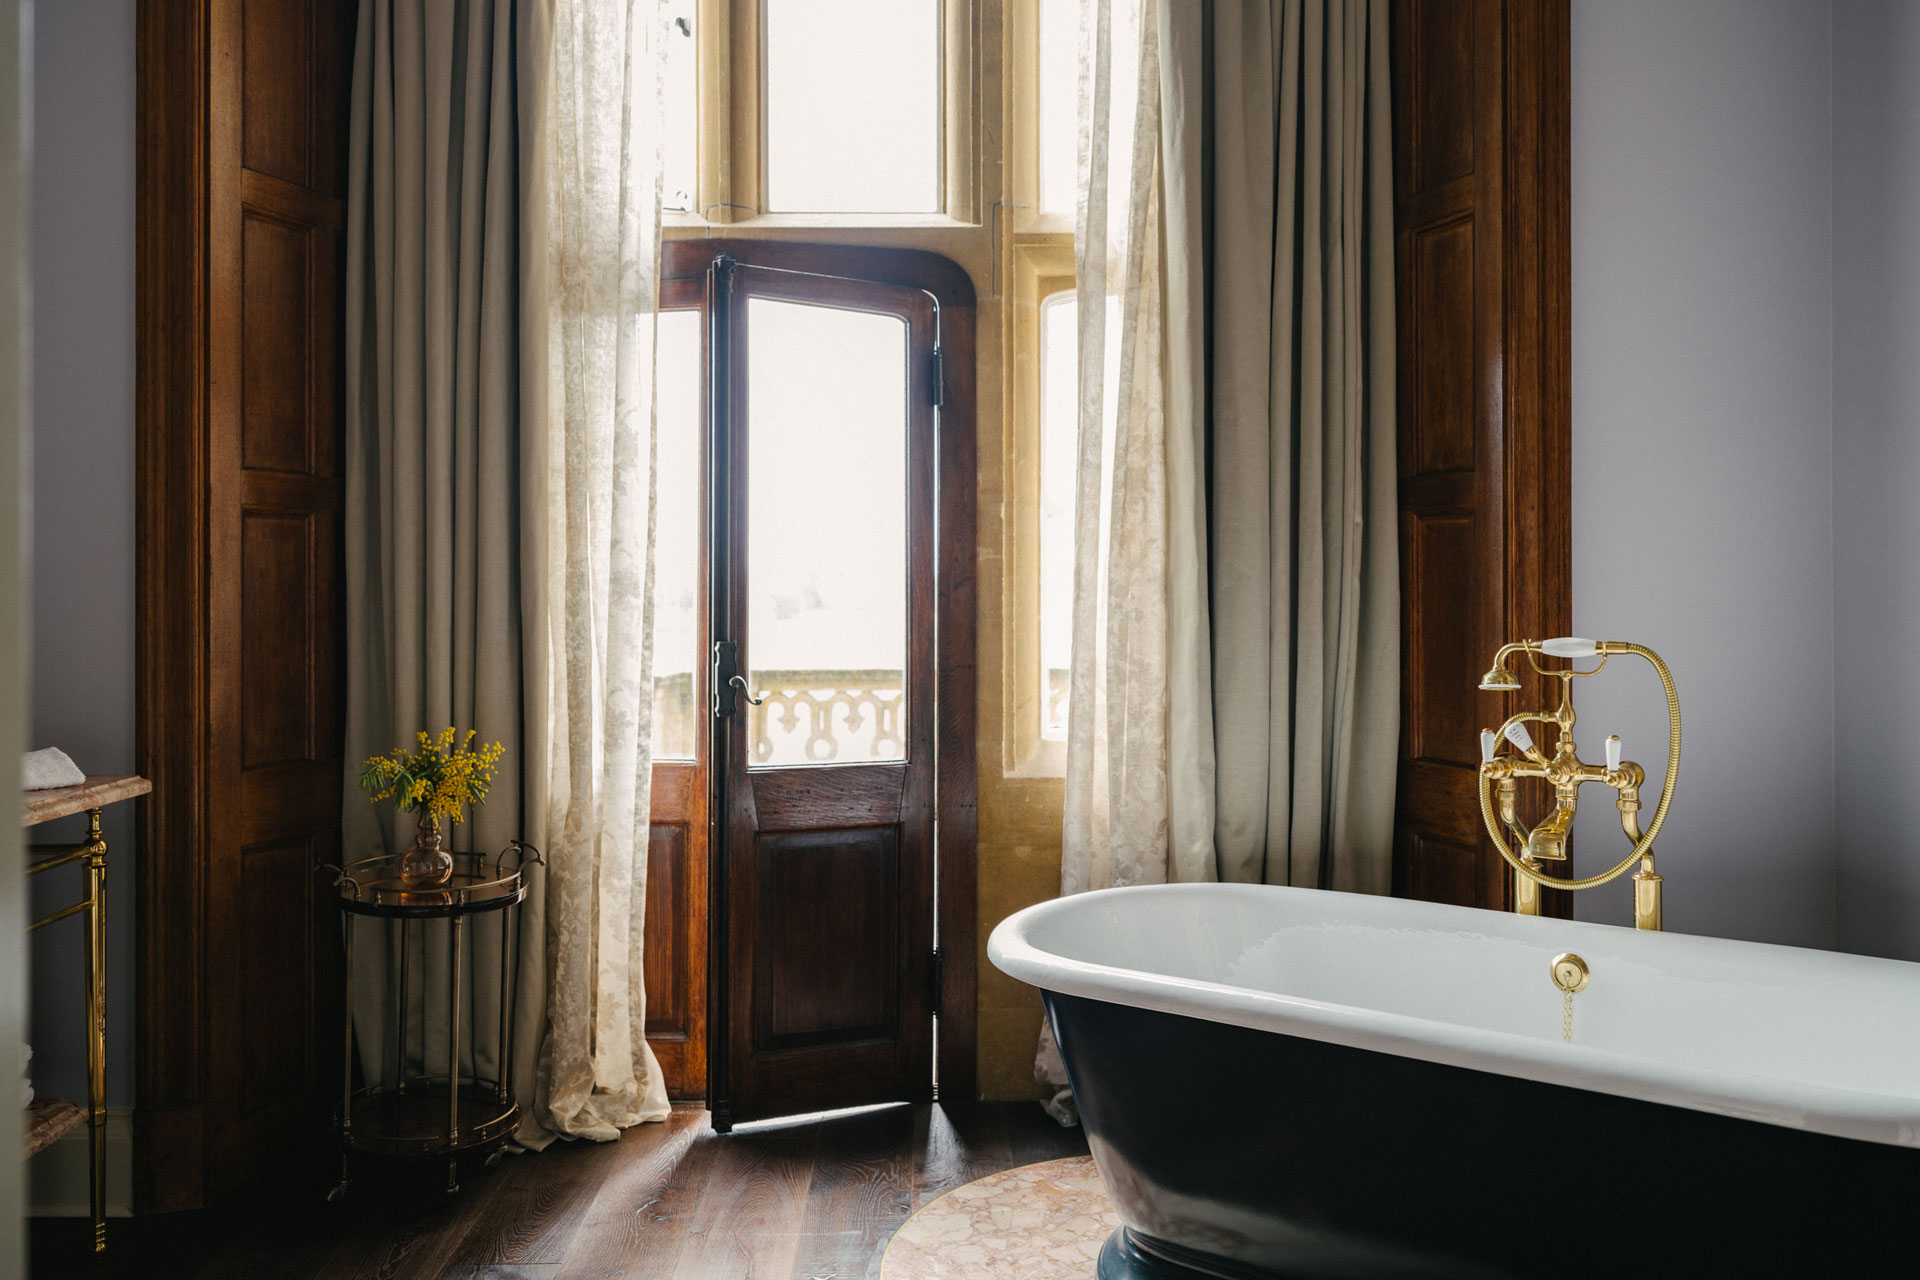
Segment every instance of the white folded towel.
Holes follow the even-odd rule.
[[[23,757],[23,788],[30,791],[82,785],[86,776],[65,753],[56,747],[26,753]]]

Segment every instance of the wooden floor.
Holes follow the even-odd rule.
[[[443,1195],[444,1165],[360,1161],[347,1203],[327,1205],[328,1170],[308,1164],[241,1202],[210,1211],[109,1222],[109,1250],[97,1260],[84,1251],[91,1225],[77,1219],[34,1220],[30,1225],[33,1277],[96,1276],[252,1280],[299,1277],[446,1280],[612,1280],[619,1277],[671,1277],[675,1280],[837,1280],[876,1277],[887,1239],[915,1208],[947,1190],[1004,1168],[1087,1151],[1082,1129],[1061,1130],[1032,1103],[900,1106],[790,1124],[743,1127],[724,1137],[711,1132],[704,1110],[678,1108],[666,1123],[630,1129],[618,1143],[561,1143],[537,1155],[508,1156],[496,1170],[467,1170],[458,1196]]]

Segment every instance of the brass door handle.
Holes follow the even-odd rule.
[[[738,689],[740,694],[749,705],[758,706],[764,704],[765,698],[756,698],[751,695],[751,687],[742,675],[736,674],[730,678],[729,685]]]

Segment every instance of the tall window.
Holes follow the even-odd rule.
[[[709,224],[784,218],[810,225],[951,218],[973,222],[974,146],[971,51],[972,0],[673,0],[668,93],[674,136],[669,140],[665,203]]]

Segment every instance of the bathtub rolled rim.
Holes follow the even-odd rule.
[[[1099,890],[1035,904],[1004,919],[989,935],[988,959],[1006,974],[1043,990],[1411,1058],[1879,1144],[1920,1148],[1920,1098],[1821,1086],[1731,1070],[1713,1070],[1599,1048],[1273,992],[1096,963],[1044,950],[1029,939],[1029,930],[1060,912],[1088,909],[1107,895],[1255,889],[1292,894],[1320,894],[1328,891],[1278,886],[1156,885]],[[1612,926],[1557,922],[1596,930]]]

